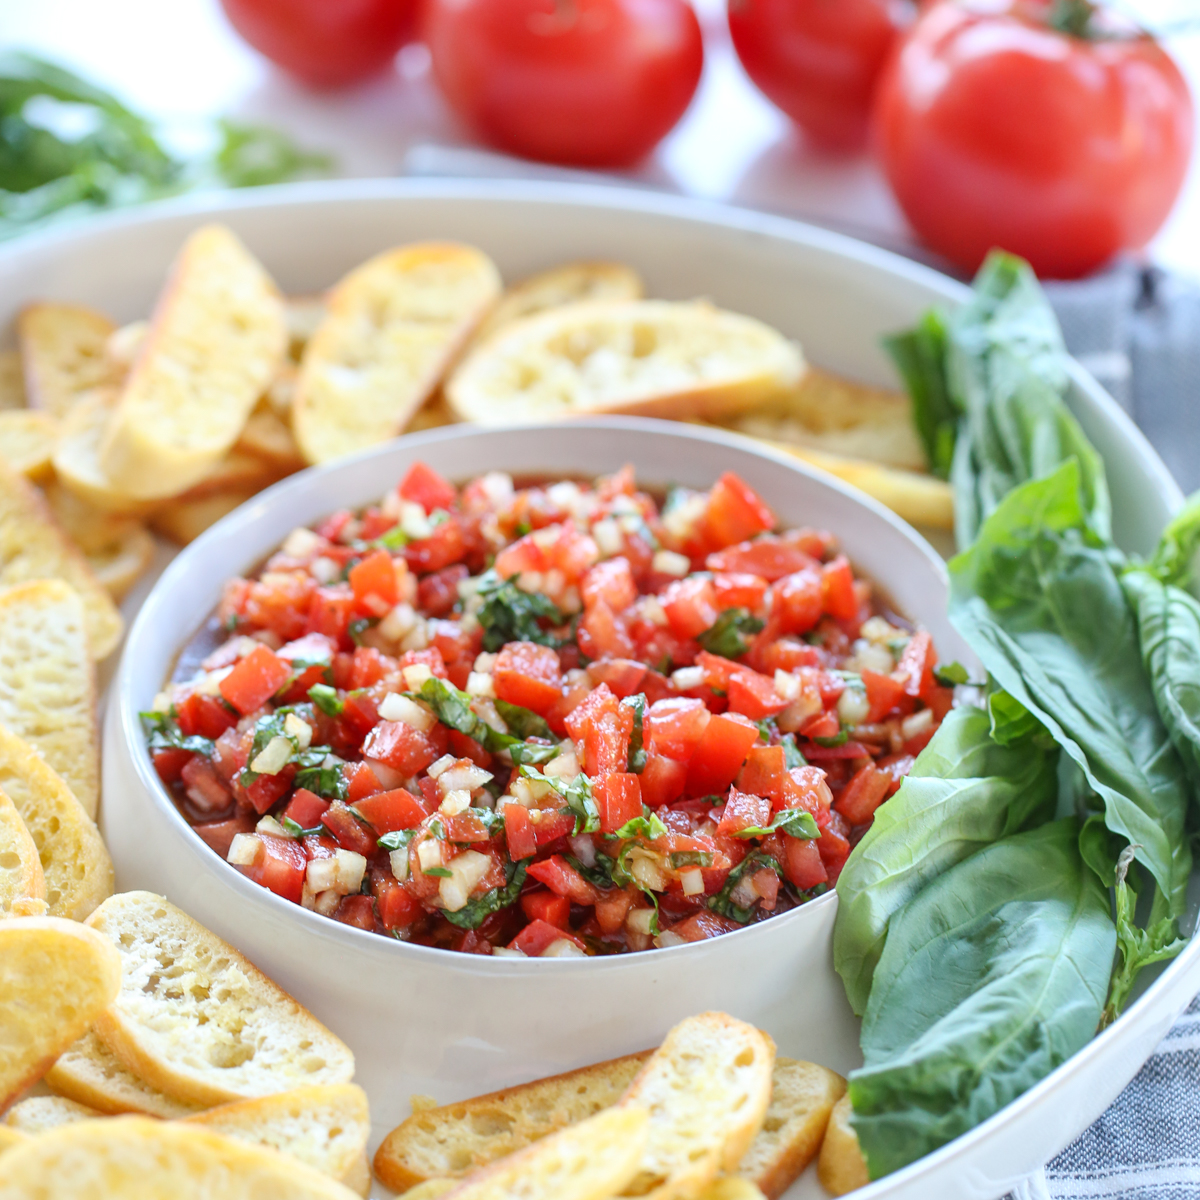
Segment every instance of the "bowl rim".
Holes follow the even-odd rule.
[[[185,585],[192,573],[192,560],[214,544],[235,538],[246,525],[259,519],[263,505],[279,508],[321,478],[353,471],[358,465],[416,451],[425,446],[490,436],[497,429],[460,424],[403,436],[373,448],[297,472],[256,495],[251,502],[226,515],[175,556],[143,602],[126,636],[114,685],[116,702],[105,720],[118,722],[122,746],[150,803],[183,835],[215,878],[250,904],[266,903],[286,919],[304,922],[297,928],[342,940],[349,933],[352,945],[405,958],[412,955],[452,964],[460,952],[414,944],[337,922],[297,905],[258,885],[209,850],[177,808],[153,766],[133,695],[132,664],[138,656],[137,647],[148,629],[158,621],[170,595]],[[730,446],[775,463],[869,511],[889,527],[891,536],[905,540],[924,557],[941,582],[949,586],[945,561],[918,531],[877,501],[840,480],[790,456],[746,437],[655,418],[599,416],[572,418],[557,422],[529,422],[504,428],[506,432],[585,436],[591,430],[621,431],[631,437],[650,432],[684,443]],[[485,955],[476,969],[516,973],[564,968],[577,959],[547,960]],[[789,911],[720,936],[743,936],[790,919],[832,901],[836,890],[832,889]],[[612,964],[642,955],[687,952],[705,943],[688,943],[645,951],[589,956],[589,962]]]

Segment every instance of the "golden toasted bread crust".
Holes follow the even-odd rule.
[[[0,917],[10,915],[18,902],[24,900],[46,900],[46,889],[44,875],[35,843],[11,798],[0,787]]]
[[[822,1144],[818,1160],[818,1176],[822,1185],[834,1196],[841,1196],[871,1182],[860,1148],[857,1136],[850,1122],[852,1108],[849,1095],[845,1095],[834,1105]]]
[[[106,342],[116,327],[109,318],[88,308],[76,305],[41,303],[26,307],[17,318],[17,331],[28,404],[55,417],[63,417],[87,391],[108,381],[110,370],[105,354]]]

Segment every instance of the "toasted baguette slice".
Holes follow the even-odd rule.
[[[406,427],[404,433],[412,433],[434,428],[438,428],[458,423],[458,419],[449,408],[440,390],[432,396],[414,415]]]
[[[35,482],[42,482],[53,477],[53,457],[60,431],[59,421],[48,413],[31,410],[0,411],[0,454],[11,467]]]
[[[442,1196],[456,1189],[461,1181],[461,1177],[440,1177],[426,1180],[403,1192],[404,1200],[438,1200]]]
[[[23,900],[46,900],[46,884],[36,845],[11,798],[0,788],[0,917],[11,915],[15,904]]]
[[[105,344],[116,327],[109,318],[93,310],[77,305],[43,303],[29,306],[22,311],[17,320],[17,332],[29,405],[57,417],[63,417],[85,392],[108,381],[110,368],[105,356]]]
[[[737,1175],[725,1175],[713,1180],[700,1194],[700,1200],[765,1200],[765,1195],[758,1185],[750,1180]]]
[[[0,725],[0,788],[10,797],[36,845],[45,881],[45,895],[50,915],[82,922],[113,890],[113,865],[97,828],[65,782],[29,744]]]
[[[0,1110],[12,1102],[20,1092],[42,1077],[59,1053],[77,1039],[119,992],[121,972],[120,959],[108,940],[76,922],[50,917],[31,917],[0,922]]]
[[[346,276],[327,297],[327,315],[306,346],[294,399],[293,428],[302,453],[309,463],[322,462],[371,447],[397,435],[438,385],[444,373],[500,292],[500,277],[493,263],[482,252],[465,245],[430,242],[404,246],[375,257]]]
[[[244,489],[218,493],[192,500],[169,500],[151,519],[151,526],[158,533],[181,546],[189,544],[214,524],[257,494],[257,489]]]
[[[478,343],[519,319],[568,304],[589,301],[640,300],[644,294],[644,286],[638,273],[624,264],[598,261],[582,261],[563,264],[530,277],[506,289],[499,302],[480,327],[474,340]]]
[[[118,603],[152,564],[155,552],[155,543],[153,538],[143,526],[135,525],[119,541],[86,553],[88,562],[97,580]]]
[[[289,338],[289,358],[298,363],[302,358],[304,349],[322,323],[327,313],[327,302],[325,294],[310,294],[285,297],[285,317]]]
[[[283,419],[269,400],[263,399],[247,421],[234,451],[260,459],[276,472],[285,473],[301,469],[305,464],[289,425]]]
[[[366,1094],[354,1084],[302,1087],[286,1092],[220,1106],[192,1116],[187,1120],[239,1141],[268,1146],[292,1156],[335,1179],[346,1182],[348,1176],[358,1182],[370,1132],[370,1116]]]
[[[353,1200],[355,1194],[324,1175],[278,1152],[234,1141],[200,1127],[131,1116],[59,1126],[6,1153],[0,1180],[0,1200],[69,1197],[74,1200],[219,1200]]]
[[[25,1144],[30,1136],[19,1130],[11,1128],[5,1125],[0,1125],[0,1155],[4,1154],[4,1152]]]
[[[123,631],[123,622],[111,598],[95,579],[85,559],[58,525],[44,499],[30,483],[0,461],[0,588],[9,588],[35,580],[62,580],[79,596],[92,659],[103,659],[117,646]]]
[[[354,1073],[354,1059],[350,1049],[229,945],[162,898],[142,891],[113,895],[89,917],[88,924],[118,943],[124,968],[121,994],[95,1024],[96,1033],[131,1071],[153,1087],[187,1103],[212,1104],[267,1095],[306,1085],[349,1083]]]
[[[198,482],[178,496],[163,502],[163,508],[175,503],[188,503],[215,495],[233,492],[243,492],[251,494],[264,489],[280,479],[285,472],[257,455],[235,448]]]
[[[649,1121],[646,1111],[636,1106],[608,1108],[582,1122],[559,1131],[471,1175],[446,1194],[456,1200],[580,1200],[609,1200],[635,1177],[646,1146]]]
[[[845,1079],[826,1068],[807,1062],[777,1056],[773,1074],[771,1099],[762,1128],[737,1166],[737,1176],[750,1180],[771,1200],[781,1196],[817,1155],[833,1106],[845,1091]]]
[[[433,1178],[456,1176],[489,1164],[567,1126],[575,1124],[616,1103],[652,1052],[647,1051],[484,1095],[454,1104],[417,1111],[383,1139],[374,1159],[375,1174],[388,1187],[400,1192]]]
[[[818,1162],[818,1177],[825,1189],[833,1196],[840,1196],[868,1184],[871,1180],[860,1148],[858,1138],[850,1122],[852,1108],[849,1095],[844,1095],[833,1108],[821,1147]]]
[[[99,460],[104,473],[125,493],[144,500],[174,495],[201,480],[232,447],[253,407],[283,360],[287,341],[281,297],[265,270],[226,227],[211,224],[194,232],[182,248],[152,317],[150,328],[122,388],[113,417],[100,443]]]
[[[718,1174],[734,1170],[761,1128],[771,1097],[774,1045],[762,1032],[725,1014],[710,1012],[682,1021],[671,1030],[658,1050],[646,1061],[619,1104],[644,1108],[650,1113],[649,1137],[639,1172],[625,1194],[652,1197],[656,1200],[693,1200]]]
[[[84,609],[79,596],[64,581],[49,579],[8,588],[0,594],[0,722],[13,733],[31,743],[66,782],[89,816],[95,818],[99,796],[99,751],[96,718],[95,672],[89,651]]]
[[[112,332],[105,343],[105,356],[110,369],[110,382],[122,384],[134,364],[149,331],[149,322],[145,320],[138,320],[120,327]]]
[[[506,425],[587,413],[622,412],[671,417],[719,417],[753,407],[795,384],[804,371],[799,349],[772,328],[751,318],[722,311],[707,304],[649,300],[569,305],[518,321],[475,349],[452,374],[444,391],[457,417],[487,425]]]
[[[49,915],[80,921],[86,918],[113,891],[113,867],[97,828],[62,778],[48,766],[40,754],[29,744],[0,725],[0,788],[10,797],[35,844],[43,872]]]
[[[142,1114],[165,1119],[183,1119],[200,1111],[199,1107],[174,1100],[150,1086],[128,1071],[91,1030],[62,1053],[46,1074],[44,1082],[58,1094],[106,1115]]]
[[[98,508],[56,481],[42,486],[41,490],[56,520],[75,545],[86,554],[102,550],[120,541],[141,524],[138,518]]]
[[[59,1096],[32,1096],[18,1102],[5,1114],[4,1121],[7,1126],[32,1135],[38,1134],[61,1125],[97,1118],[104,1115],[89,1107]]]
[[[0,411],[24,408],[27,404],[21,359],[18,350],[0,351]]]

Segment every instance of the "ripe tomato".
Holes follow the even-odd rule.
[[[314,88],[331,88],[353,83],[379,72],[390,64],[397,51],[414,36],[418,6],[416,0],[343,0],[338,4],[322,0],[221,0],[228,19],[247,42],[288,73]]]
[[[451,107],[489,143],[531,158],[589,166],[621,166],[640,160],[676,124],[691,100],[701,74],[703,54],[700,26],[687,0],[452,0],[431,0],[426,9],[425,32],[435,78]]]
[[[865,145],[875,85],[909,8],[892,0],[729,0],[728,20],[733,42],[743,66],[755,84],[820,146],[836,150],[855,149]]]
[[[875,114],[883,166],[899,202],[916,231],[933,248],[963,268],[973,270],[993,246],[1027,257],[1039,274],[1070,278],[1088,273],[1122,249],[1143,246],[1165,220],[1183,183],[1192,142],[1193,110],[1186,82],[1172,60],[1150,37],[1135,31],[1107,35],[1107,17],[1082,2],[1053,6],[1032,0],[1008,0],[983,8],[941,3],[925,11],[881,78]],[[1087,37],[1054,28],[1055,12],[1087,16]]]

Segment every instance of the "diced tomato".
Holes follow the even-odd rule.
[[[535,832],[530,819],[529,810],[518,804],[513,803],[505,806],[504,813],[506,842],[510,859],[514,862],[531,857],[536,853],[537,843]]]
[[[788,809],[803,808],[820,821],[830,810],[833,798],[823,770],[807,765],[790,769],[783,778],[782,799],[778,807]]]
[[[659,754],[683,762],[689,760],[699,744],[712,717],[701,699],[681,697],[658,701],[647,710],[643,721],[647,740],[653,750]]]
[[[890,776],[890,781],[887,796],[893,795],[900,787],[904,779],[910,772],[915,760],[913,755],[903,754],[890,755],[876,761],[876,767]]]
[[[746,541],[707,555],[706,568],[717,573],[756,575],[771,583],[816,564],[813,558],[802,550],[775,537],[765,537],[752,541]]]
[[[218,775],[210,760],[200,755],[195,755],[181,768],[180,777],[188,797],[197,808],[204,812],[215,813],[228,807],[231,800],[230,792]]]
[[[399,587],[391,555],[385,549],[379,549],[366,557],[350,569],[348,576],[358,606],[377,616],[385,615],[399,600]]]
[[[330,805],[329,801],[304,788],[298,788],[293,793],[282,815],[297,824],[303,829],[317,828]]]
[[[385,879],[380,882],[375,893],[380,922],[387,929],[399,929],[406,928],[423,915],[423,909],[419,901],[394,880]]]
[[[911,707],[911,697],[906,698],[906,692],[904,682],[890,675],[884,675],[868,669],[863,669],[861,673],[868,702],[870,706],[868,721],[872,723],[880,722],[889,714],[896,710],[908,711]]]
[[[356,743],[360,743],[379,721],[377,704],[372,696],[365,694],[346,696],[340,721],[350,732]]]
[[[936,655],[931,636],[927,631],[922,630],[912,636],[902,653],[893,676],[903,683],[905,692],[910,697],[920,697],[935,686],[933,672],[936,661]]]
[[[835,808],[852,825],[864,825],[873,818],[875,811],[885,798],[892,781],[889,773],[878,770],[873,762],[868,762],[855,773],[842,791],[835,803]]]
[[[295,903],[300,903],[307,865],[307,859],[303,849],[298,843],[290,839],[262,833],[259,837],[265,851],[260,860],[245,872],[252,880],[285,899]]]
[[[378,506],[370,506],[363,513],[360,519],[360,528],[358,532],[358,538],[363,541],[371,541],[377,539],[394,527],[396,523],[395,518],[384,514]]]
[[[296,770],[295,764],[288,764],[279,773],[272,775],[259,775],[250,786],[235,785],[235,793],[239,802],[247,804],[261,815],[269,811],[290,789]]]
[[[544,715],[562,695],[562,684],[558,656],[552,648],[529,642],[513,642],[505,645],[499,652],[493,671],[493,680],[497,697],[509,703],[516,704]]]
[[[544,860],[533,864],[528,869],[529,876],[546,885],[550,890],[574,903],[582,905],[593,905],[601,894],[600,890],[581,875],[560,855],[554,855]]]
[[[417,574],[422,575],[443,569],[461,560],[466,550],[466,542],[460,517],[452,515],[435,527],[428,538],[412,541],[403,550],[404,558],[410,570]]]
[[[782,746],[753,745],[749,751],[745,763],[737,777],[736,785],[741,791],[769,798],[777,808],[783,800],[784,781],[787,775],[785,750]]]
[[[699,744],[689,762],[687,782],[687,793],[694,796],[725,792],[734,781],[750,749],[759,739],[759,732],[756,726],[739,713],[714,714],[709,721]]]
[[[505,580],[524,573],[544,573],[550,565],[539,541],[534,539],[533,534],[528,534],[503,548],[496,556],[493,566],[499,576]]]
[[[588,678],[595,685],[605,684],[618,699],[638,693],[649,669],[645,664],[633,659],[615,658],[589,663],[587,668]]]
[[[368,896],[357,894],[344,896],[333,914],[333,918],[342,923],[367,931],[372,931],[375,926],[373,899]]]
[[[672,632],[682,639],[694,638],[713,626],[720,614],[716,604],[715,590],[711,579],[700,576],[690,576],[671,583],[660,596],[660,601],[668,619]]]
[[[290,665],[278,657],[266,645],[260,645],[239,661],[230,674],[220,681],[219,688],[223,697],[242,715],[253,712],[267,702],[291,677]]]
[[[650,751],[640,777],[641,799],[650,809],[658,809],[678,799],[684,793],[687,777],[687,764]]]
[[[397,662],[397,669],[402,672],[409,667],[418,665],[427,666],[433,675],[443,679],[447,678],[447,672],[442,653],[437,647],[431,646],[419,651],[406,651]]]
[[[182,770],[194,756],[193,752],[177,748],[167,748],[153,752],[152,758],[156,772],[165,783],[174,783],[179,781]]]
[[[382,721],[371,730],[363,744],[363,755],[369,760],[376,760],[407,776],[412,776],[428,767],[438,756],[435,746],[425,734],[402,722],[394,721]]]
[[[427,815],[423,806],[406,790],[401,788],[375,794],[364,798],[353,805],[354,810],[367,820],[378,834],[414,828],[422,822]]]
[[[602,893],[595,903],[594,911],[601,933],[611,935],[621,929],[629,912],[640,894],[630,887],[625,889],[613,889]]]
[[[642,801],[640,777],[636,773],[614,772],[598,780],[594,786],[594,797],[600,816],[600,833],[614,833],[630,820],[642,814]]]
[[[845,556],[840,555],[821,568],[822,596],[824,611],[838,620],[851,621],[857,616],[859,605],[855,589],[855,581],[851,567]]]
[[[315,527],[318,535],[332,542],[336,542],[346,525],[354,519],[354,513],[348,509],[340,509],[326,518]]]
[[[713,584],[716,606],[719,610],[741,607],[754,612],[760,607],[766,593],[767,581],[762,576],[746,573],[721,573],[714,576]]]
[[[821,831],[821,835],[817,843],[820,857],[828,875],[830,885],[835,884],[842,868],[850,852],[850,844],[846,835],[847,831],[844,820],[835,812],[830,814],[831,820]]]
[[[863,743],[855,741],[848,741],[842,744],[824,747],[816,744],[804,744],[803,751],[805,758],[813,762],[820,762],[834,760],[864,758],[870,756],[870,749]]]
[[[368,688],[386,677],[395,673],[397,669],[397,660],[383,654],[374,647],[359,646],[353,651],[350,684],[350,688],[355,690]]]
[[[490,841],[492,835],[481,819],[479,809],[469,808],[461,812],[443,819],[447,839],[456,843],[472,844]]]
[[[341,647],[349,642],[348,630],[353,614],[355,598],[349,585],[338,585],[318,588],[311,597],[307,613],[306,627],[308,632],[325,635]]]
[[[467,758],[477,765],[488,770],[492,764],[492,756],[479,742],[457,730],[451,729],[448,732],[451,752],[458,758]]]
[[[428,814],[431,814],[438,809],[442,801],[442,794],[436,780],[428,776],[422,776],[418,781],[419,799]]]
[[[470,574],[465,564],[455,564],[428,575],[420,580],[417,591],[417,605],[424,614],[433,617],[441,617],[450,612],[459,599],[457,586]]]
[[[571,902],[566,897],[558,895],[550,891],[536,891],[523,894],[520,899],[521,908],[530,922],[542,921],[562,930],[567,930],[570,913]]]
[[[706,910],[702,910],[671,926],[670,931],[690,943],[708,939],[740,928],[737,922]]]
[[[179,727],[188,736],[195,735],[214,740],[237,722],[237,715],[215,697],[192,693],[177,706]]]
[[[775,670],[779,669],[790,672],[803,668],[814,668],[820,666],[821,658],[819,648],[785,637],[777,637],[760,645],[763,636],[768,635],[766,629],[756,642],[751,654],[751,663],[756,670],[773,677]]]
[[[233,838],[238,834],[248,834],[254,831],[255,821],[248,813],[239,813],[233,817],[222,821],[198,823],[193,828],[206,844],[222,858],[227,858]]]
[[[343,764],[342,772],[347,785],[347,802],[352,805],[365,798],[383,790],[376,775],[366,763],[359,762]]]
[[[343,849],[353,851],[368,857],[374,854],[377,848],[377,839],[369,828],[365,827],[351,809],[339,801],[334,801],[323,816],[322,823]]]
[[[786,835],[782,835],[783,853],[781,859],[781,865],[786,879],[801,891],[805,891],[828,881],[828,875],[816,840],[799,839]]]
[[[626,658],[633,654],[634,645],[624,621],[603,599],[599,599],[586,609],[576,628],[576,636],[581,654],[591,659],[614,658]]]
[[[306,632],[306,619],[311,597],[318,585],[307,571],[270,572],[259,580],[251,582],[245,592],[241,615],[249,626],[273,631],[285,642],[301,636]]]
[[[718,480],[710,492],[704,518],[705,531],[711,545],[719,549],[753,538],[757,534],[771,530],[775,524],[774,514],[757,493],[735,473],[727,471]]]
[[[804,737],[812,739],[819,738],[836,738],[840,731],[840,722],[836,711],[826,710],[815,716],[803,725],[800,732]]]
[[[727,688],[729,710],[740,713],[755,721],[764,720],[782,711],[787,703],[775,690],[774,680],[747,667],[742,667],[730,673]]]
[[[438,473],[419,460],[412,465],[396,489],[402,498],[421,505],[428,515],[437,509],[449,510],[454,504],[457,497],[456,489]]]
[[[575,935],[543,920],[535,920],[525,927],[510,944],[510,948],[518,949],[530,957],[539,957],[554,943],[565,938],[575,944],[581,949],[586,949],[585,943]]]
[[[818,570],[807,568],[779,580],[774,586],[772,598],[772,613],[783,633],[802,634],[810,632],[817,624],[823,613],[823,591],[822,576]]]
[[[724,836],[732,837],[746,828],[767,826],[771,820],[772,808],[770,799],[745,793],[732,788],[718,827],[718,833]]]
[[[637,596],[637,589],[628,558],[618,556],[593,565],[583,577],[580,590],[585,607],[590,607],[602,599],[615,612],[621,612],[632,604]]]

